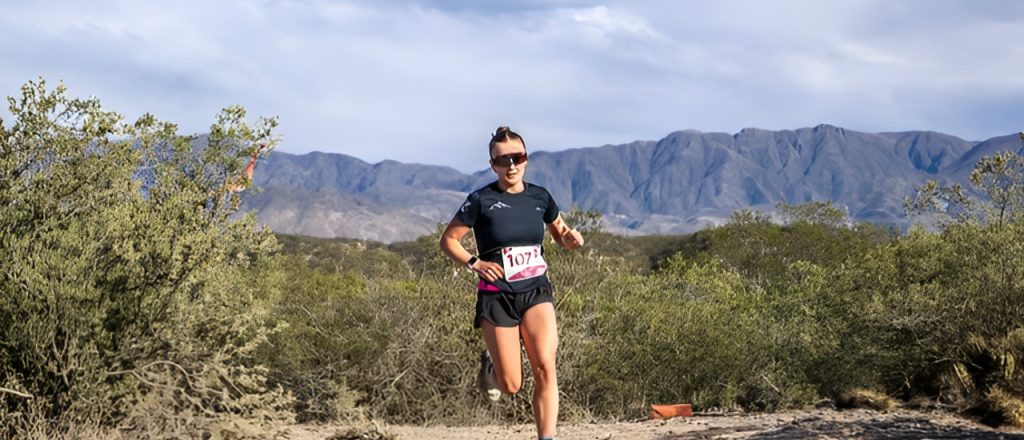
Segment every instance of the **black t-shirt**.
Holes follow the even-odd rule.
[[[542,187],[524,182],[525,190],[515,194],[502,191],[496,181],[470,194],[454,217],[473,229],[481,259],[501,264],[500,248],[512,246],[543,245],[545,224],[553,222],[558,217],[559,211],[556,203],[548,191]],[[548,281],[546,274],[534,278],[506,283],[496,283],[503,291],[508,284],[513,292],[527,292]]]

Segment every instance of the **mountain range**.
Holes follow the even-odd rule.
[[[927,180],[966,183],[976,161],[1004,150],[1021,151],[1021,138],[1015,133],[978,142],[930,131],[865,133],[824,124],[811,128],[774,131],[750,128],[731,135],[690,130],[674,132],[660,140],[549,152],[531,150],[525,180],[547,188],[563,211],[575,204],[583,210],[599,210],[604,216],[608,230],[622,234],[685,233],[724,222],[735,209],[750,208],[771,211],[779,200],[792,204],[830,200],[854,219],[890,225],[907,225],[901,201]],[[253,183],[256,190],[244,195],[243,210],[256,209],[258,220],[278,232],[325,237],[349,237],[388,242],[412,239],[435,230],[437,223],[449,220],[469,192],[496,180],[489,168],[468,175],[446,166],[408,164],[387,160],[374,165],[348,155],[317,152],[299,155],[275,152],[258,165]]]

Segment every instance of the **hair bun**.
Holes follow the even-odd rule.
[[[526,144],[520,135],[514,132],[507,126],[500,126],[492,136],[488,147],[490,152],[494,148],[496,144],[511,141],[517,141],[521,143],[525,149]]]

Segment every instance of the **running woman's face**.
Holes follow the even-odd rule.
[[[498,176],[501,181],[509,187],[519,184],[522,180],[528,161],[524,161],[519,164],[515,164],[511,161],[497,164],[492,164],[491,168]],[[495,144],[491,151],[491,158],[518,153],[525,154],[526,150],[523,144],[518,141],[513,140]]]

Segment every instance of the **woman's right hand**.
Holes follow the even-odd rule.
[[[487,261],[479,260],[473,265],[472,269],[482,278],[491,283],[504,277],[503,269],[501,265],[499,264]]]

